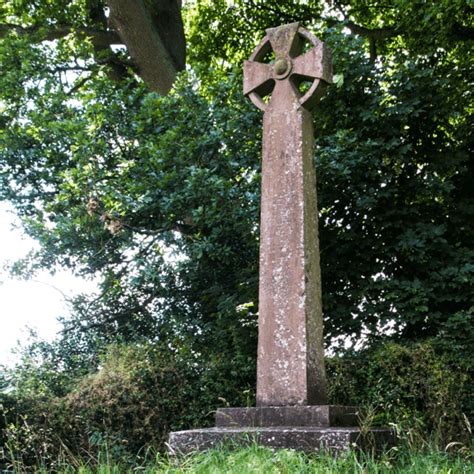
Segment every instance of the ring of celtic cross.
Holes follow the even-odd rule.
[[[264,98],[272,93],[274,87],[278,87],[278,82],[288,80],[300,105],[309,110],[313,108],[321,96],[325,85],[332,82],[332,64],[330,52],[318,38],[297,23],[293,23],[284,27],[268,29],[266,35],[252,53],[249,60],[244,62],[244,94],[259,108],[264,111],[268,105]],[[312,84],[304,94],[300,93],[297,85],[308,81]],[[273,51],[275,58],[274,62],[266,64],[265,59]],[[307,45],[310,48],[304,51]]]

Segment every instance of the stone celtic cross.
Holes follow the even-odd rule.
[[[264,111],[260,248],[259,327],[257,377],[257,406],[323,405],[327,403],[323,340],[323,331],[316,189],[316,178],[313,163],[314,142],[311,110],[318,101],[326,85],[332,82],[332,69],[330,53],[321,41],[297,23],[270,29],[244,66],[244,92],[258,108]],[[307,92],[299,92],[302,82],[310,82]],[[273,51],[275,58],[271,63],[263,62]]]
[[[358,426],[357,407],[327,405],[323,341],[323,328],[316,191],[316,178],[313,162],[314,137],[310,110],[317,103],[325,86],[331,83],[332,77],[330,54],[321,41],[295,23],[270,29],[244,66],[244,92],[264,114],[260,248],[259,327],[257,381],[257,407],[228,407],[216,409],[216,427],[174,432],[170,434],[169,445],[171,452],[189,452],[208,449],[225,442],[248,445],[249,438],[274,449],[288,448],[314,452],[320,451],[336,453],[356,447],[373,450],[394,444],[390,429],[361,430]],[[309,88],[301,88],[302,81],[309,83]]]

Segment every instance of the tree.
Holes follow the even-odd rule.
[[[109,0],[106,5],[105,0],[89,0],[74,2],[46,2],[25,0],[19,2],[7,1],[0,11],[0,38],[16,36],[28,38],[31,43],[42,43],[65,38],[90,41],[96,63],[107,67],[108,76],[115,80],[126,79],[132,72],[140,75],[150,89],[166,95],[175,80],[177,72],[185,69],[185,42],[181,11],[181,0],[157,0],[153,1],[133,0]],[[125,45],[131,57],[126,58],[114,52],[113,45]],[[68,67],[64,70],[82,70]]]
[[[108,28],[94,36],[91,5],[103,8],[104,4],[81,1],[52,6],[41,2],[8,2],[1,13],[9,32],[0,43],[2,120],[1,143],[1,198],[13,202],[29,234],[41,241],[42,249],[27,262],[19,262],[14,270],[21,273],[64,265],[83,275],[101,275],[101,294],[76,299],[74,315],[65,322],[65,339],[75,341],[70,352],[83,356],[114,340],[161,339],[188,345],[205,357],[238,359],[241,367],[252,367],[255,349],[257,292],[260,115],[241,97],[239,62],[249,55],[264,27],[301,20],[332,47],[337,80],[315,114],[320,205],[323,287],[327,342],[334,345],[349,340],[373,343],[387,337],[416,340],[435,337],[448,346],[467,351],[472,337],[473,228],[472,161],[472,92],[468,87],[472,8],[464,1],[433,3],[415,7],[411,2],[232,1],[190,1],[185,12],[191,72],[183,74],[168,97],[159,96],[141,69],[145,84],[134,74],[134,49],[113,51],[98,38],[114,34]],[[72,25],[65,35],[46,36],[63,24]],[[109,2],[119,17],[125,2]],[[54,43],[39,42],[38,38],[55,39]]]

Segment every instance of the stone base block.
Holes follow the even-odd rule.
[[[318,406],[273,406],[241,408],[221,408],[216,411],[216,427],[271,427],[275,426],[298,427],[303,427],[307,426],[316,427],[345,427],[358,426],[357,407],[347,406],[320,405]]]
[[[363,435],[358,427],[312,427],[308,426],[298,427],[221,427],[172,432],[169,438],[169,449],[171,453],[188,453],[194,451],[202,451],[216,447],[223,443],[228,443],[239,446],[244,446],[256,442],[261,445],[272,448],[282,448],[302,450],[309,453],[324,450],[335,454],[353,448],[366,450],[371,449],[379,450],[385,446],[393,445],[393,435],[390,429],[373,429]]]

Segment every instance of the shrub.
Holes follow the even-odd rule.
[[[126,457],[131,454],[136,455],[144,448],[164,449],[168,431],[210,425],[213,420],[213,412],[219,405],[226,404],[240,405],[254,401],[248,399],[251,388],[248,383],[246,370],[238,370],[235,361],[217,359],[209,361],[202,360],[195,354],[174,350],[169,346],[157,344],[137,344],[126,346],[112,346],[102,362],[101,368],[95,373],[81,379],[69,393],[61,397],[47,396],[23,391],[15,397],[10,396],[10,408],[5,411],[8,426],[6,432],[10,462],[15,461],[21,465],[36,465],[40,462],[49,465],[63,453],[70,455],[93,458],[106,447],[111,449],[115,458]]]
[[[240,406],[253,405],[255,366],[253,360],[231,359],[225,354],[217,358],[206,360],[191,351],[174,349],[166,344],[145,344],[111,346],[97,372],[66,385],[74,387],[66,394],[61,396],[48,389],[47,380],[57,380],[49,375],[37,387],[17,374],[22,383],[20,389],[3,395],[3,421],[8,463],[22,467],[44,465],[54,469],[61,458],[86,460],[94,464],[99,462],[100,453],[106,451],[111,458],[118,460],[137,459],[149,449],[164,450],[168,431],[212,425],[214,409],[221,405]],[[452,441],[464,441],[468,434],[463,413],[468,414],[468,378],[464,368],[444,354],[438,352],[434,344],[427,342],[407,346],[391,343],[371,349],[327,359],[331,403],[370,407],[375,415],[370,421],[380,425],[395,424],[418,442],[434,432],[437,442],[445,445]],[[45,372],[40,369],[35,373],[33,365],[29,363],[27,369],[33,380]]]
[[[335,357],[328,360],[328,372],[330,380],[330,398],[334,404],[354,404],[364,407],[370,407],[375,414],[372,419],[375,424],[384,425],[392,423],[406,430],[417,428],[420,435],[425,438],[429,434],[433,434],[437,442],[445,445],[452,441],[462,441],[468,438],[468,425],[466,420],[473,415],[469,410],[468,376],[462,368],[446,354],[439,353],[433,343],[426,342],[408,345],[391,343],[342,357]]]

